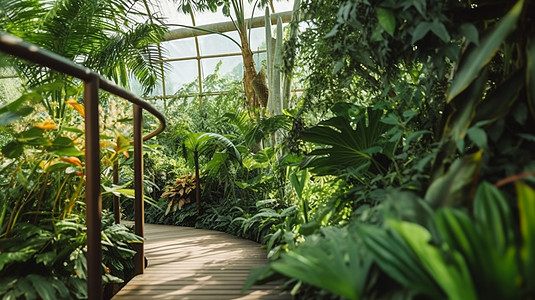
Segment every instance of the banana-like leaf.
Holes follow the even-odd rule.
[[[519,0],[509,12],[503,17],[495,28],[487,35],[481,39],[481,43],[477,46],[470,48],[461,61],[460,66],[454,77],[447,96],[447,103],[451,102],[452,100],[469,86],[478,75],[483,68],[487,65],[498,50],[501,44],[509,35],[515,29],[517,21],[522,11],[524,0]]]
[[[494,121],[501,118],[506,115],[510,108],[518,97],[518,95],[525,84],[524,78],[524,69],[519,69],[512,74],[495,90],[482,101],[477,108],[476,114],[472,123],[476,123],[480,121],[488,121],[486,120]]]
[[[480,151],[470,155],[465,156],[453,162],[449,169],[445,174],[433,181],[426,192],[425,199],[432,207],[456,205],[466,203],[471,195],[471,191],[475,189],[475,185],[479,172],[481,164],[482,152]]]
[[[520,223],[520,232],[523,243],[520,254],[523,268],[523,279],[528,290],[528,294],[533,295],[535,292],[535,191],[527,185],[517,181],[516,186],[518,200],[518,204]]]
[[[371,252],[374,260],[382,270],[408,290],[412,291],[416,295],[420,294],[427,295],[434,299],[440,299],[444,298],[444,294],[440,288],[423,266],[419,258],[409,247],[402,237],[395,232],[374,226],[359,226],[359,234],[363,240],[367,250]]]
[[[272,269],[287,276],[293,277],[310,284],[324,289],[348,299],[360,299],[365,287],[367,276],[370,270],[372,260],[361,251],[362,245],[357,236],[350,232],[345,228],[328,227],[323,229],[324,238],[315,235],[308,237],[304,243],[294,251],[282,254],[281,259],[270,264]]]
[[[383,136],[392,126],[381,122],[383,112],[378,110],[367,109],[367,118],[361,117],[356,123],[356,129],[353,129],[350,120],[347,116],[338,116],[322,122],[317,126],[311,128],[302,133],[302,140],[326,146],[325,148],[316,149],[309,153],[312,158],[304,161],[304,164],[300,167],[310,167],[314,172],[322,175],[331,174],[337,174],[348,168],[356,168],[368,164],[372,166],[377,170],[384,169],[381,160],[374,158],[379,154],[383,154],[389,159],[392,155],[395,146],[385,138]],[[367,165],[363,171],[370,169]]]

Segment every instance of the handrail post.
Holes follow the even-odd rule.
[[[102,206],[100,188],[100,155],[99,132],[99,100],[98,96],[100,80],[98,76],[92,76],[92,78],[84,83],[85,124],[85,133],[86,137],[85,142],[86,184],[86,214],[87,236],[87,254],[86,254],[88,274],[87,289],[88,287],[88,299],[102,299],[102,277],[101,229],[101,212]]]
[[[134,176],[135,202],[134,206],[135,210],[135,234],[144,238],[144,202],[143,179],[143,143],[142,128],[143,122],[142,109],[139,105],[133,105],[134,112],[133,116],[134,128]],[[144,242],[133,244],[136,254],[134,259],[135,263],[135,275],[144,273],[145,264],[144,255]]]

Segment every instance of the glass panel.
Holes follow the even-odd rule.
[[[228,38],[217,34],[211,34],[198,37],[201,55],[210,55],[232,53],[240,53],[240,47]],[[228,32],[226,34],[235,40],[239,45],[240,40],[237,32]]]
[[[265,32],[265,28],[263,27],[261,28],[253,28],[251,31],[250,44],[251,50],[255,51],[258,50],[265,50],[266,48],[266,44],[265,39],[266,41]],[[274,37],[273,33],[272,36]]]
[[[203,92],[216,92],[225,91],[229,88],[219,79],[223,77],[228,78],[234,80],[241,81],[243,74],[243,66],[241,56],[234,57],[229,57],[205,59],[202,60],[203,78]],[[213,76],[217,68],[219,68],[219,77]]]
[[[193,60],[168,62],[170,68],[166,73],[166,94],[171,95],[176,93],[186,85],[189,92],[198,92],[197,76],[197,61]],[[219,63],[219,76],[228,77],[241,81],[243,74],[243,67],[241,55],[227,56],[202,59],[201,69],[203,82],[214,78],[209,76],[214,73]],[[213,34],[198,37],[201,56],[215,56],[241,52],[239,46],[224,36]],[[160,0],[155,4],[151,3],[155,12],[163,19],[164,23],[170,24],[170,30],[181,28],[172,24],[192,25],[191,16],[177,11],[177,3],[172,0]],[[197,56],[194,37],[185,39],[163,42],[162,46],[166,57],[170,59],[177,58],[189,58]],[[194,16],[197,26],[232,21],[229,17],[223,16],[220,7],[216,13],[206,12],[202,13],[196,12]],[[262,51],[266,49],[265,28],[255,28],[250,31],[250,46],[253,51]],[[274,1],[275,13],[283,12],[292,10],[294,0],[288,1]],[[224,91],[225,87],[206,81],[203,85],[203,92],[213,92]],[[266,53],[255,53],[254,57],[258,72],[265,62]],[[254,5],[244,0],[246,18],[250,18]],[[239,43],[239,37],[236,31],[224,33]],[[264,16],[264,9],[256,7],[254,11],[254,16]],[[276,25],[271,27],[273,37],[275,35]],[[162,93],[161,87],[152,94]]]
[[[198,87],[196,83],[197,75],[197,60],[192,60],[188,61],[169,62],[170,68],[165,75],[166,91],[167,95],[172,95],[178,93],[180,89],[185,87],[187,84],[189,92],[198,92]]]
[[[175,40],[161,43],[162,49],[164,49],[164,56],[171,59],[174,58],[193,57],[197,56],[194,38],[187,38],[185,39]]]
[[[174,24],[188,25],[191,26],[192,24],[191,18],[189,14],[184,14],[181,12],[177,11],[178,4],[171,0],[160,0],[156,1],[148,1],[152,6],[153,13],[155,13],[164,23],[169,25]]]

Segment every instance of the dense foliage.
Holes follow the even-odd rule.
[[[530,299],[535,297],[535,159],[534,155],[535,83],[534,2],[402,0],[360,1],[304,0],[297,9],[304,15],[299,34],[286,34],[283,66],[276,66],[306,88],[304,93],[293,97],[289,108],[277,115],[249,110],[242,84],[216,72],[204,79],[204,86],[228,91],[218,96],[204,96],[202,104],[190,96],[194,82],[162,106],[170,128],[145,148],[145,184],[147,199],[146,221],[217,229],[263,243],[271,263],[253,271],[244,289],[257,282],[284,278],[284,288],[300,299],[490,299]],[[55,294],[83,297],[83,290],[78,288],[83,277],[83,220],[79,217],[83,212],[83,161],[81,120],[78,83],[37,71],[44,81],[22,76],[30,66],[17,62],[4,69],[20,71],[24,88],[22,97],[3,102],[0,111],[2,162],[0,169],[0,232],[0,273],[29,265],[37,272],[9,275],[1,291],[19,296],[30,283],[25,296]],[[105,207],[112,196],[121,194],[124,215],[132,216],[130,153],[129,129],[124,126],[117,100],[106,96],[103,111],[110,129],[103,136],[103,193]],[[128,274],[131,253],[124,242],[137,240],[125,228],[105,223],[105,276],[112,281]],[[125,66],[130,66],[149,91],[155,74],[151,61],[132,65],[128,61],[98,69],[120,83]],[[106,60],[87,53],[106,54],[106,43],[94,42],[91,49],[68,58],[102,63]],[[180,1],[190,9],[230,8],[230,1]],[[110,184],[111,167],[118,162],[121,169],[121,186]],[[131,46],[145,48],[161,31],[156,28],[148,40],[139,36]],[[128,37],[133,29],[97,37]],[[21,30],[23,37],[30,39],[42,36]],[[5,88],[4,96],[21,93]],[[4,28],[15,33],[16,22]],[[35,115],[29,103],[39,104]],[[18,1],[6,1],[16,8]]]
[[[296,72],[307,92],[281,115],[252,118],[241,105],[241,95],[233,94],[208,101],[200,109],[184,103],[185,117],[211,110],[219,118],[203,126],[195,126],[194,131],[227,134],[241,154],[242,164],[225,159],[230,155],[224,148],[215,148],[201,162],[201,177],[203,181],[201,210],[185,205],[173,215],[156,217],[155,221],[219,229],[265,243],[273,263],[252,273],[249,283],[286,276],[286,286],[296,297],[333,299],[339,296],[350,299],[371,298],[431,298],[470,299],[494,297],[520,299],[534,297],[534,286],[532,280],[534,225],[532,221],[535,199],[531,185],[534,168],[533,146],[533,40],[533,2],[473,1],[469,3],[452,1],[302,1],[306,25],[297,39],[286,44],[287,72]],[[210,106],[210,101],[232,103],[229,113],[221,113],[220,106]],[[175,145],[178,152],[187,134],[183,132]]]
[[[83,82],[36,65],[0,54],[0,74],[7,76],[0,89],[0,160],[0,294],[3,299],[87,299],[86,227],[85,222],[85,158]],[[160,38],[164,31],[161,27],[135,21],[133,15],[143,16],[143,11],[136,10],[135,1],[19,1],[1,0],[0,5],[0,31],[12,34],[99,72],[117,83],[128,86],[129,78],[137,78],[148,92],[154,87],[157,77],[154,61],[149,58],[155,51],[154,42]],[[105,298],[111,297],[121,283],[133,276],[134,271],[132,243],[141,242],[141,238],[133,234],[129,228],[116,224],[110,212],[112,194],[132,194],[126,187],[111,186],[111,169],[116,163],[126,170],[130,169],[130,127],[123,124],[128,115],[123,108],[124,104],[114,97],[102,95],[101,135],[102,181],[104,212],[102,223],[102,292]]]

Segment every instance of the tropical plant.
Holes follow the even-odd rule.
[[[366,179],[378,173],[386,173],[394,155],[400,136],[387,139],[386,132],[391,129],[390,125],[381,122],[382,111],[369,108],[362,110],[360,114],[348,103],[337,103],[332,110],[338,115],[304,131],[302,135],[303,140],[328,146],[324,148],[314,149],[308,154],[310,158],[304,161],[302,167],[310,168],[314,172],[322,175],[348,173],[352,174],[356,177],[362,173]]]
[[[3,0],[0,6],[0,30],[10,33],[94,70],[123,86],[128,87],[130,74],[144,86],[146,94],[154,88],[159,74],[156,59],[159,55],[155,45],[161,38],[165,31],[163,27],[135,21],[134,15],[146,15],[146,12],[136,9],[135,1],[70,1],[11,1]],[[55,89],[50,89],[42,101],[51,117],[62,117],[65,110],[64,98],[77,96],[81,91],[79,82],[60,73],[50,72],[45,68],[24,62],[10,60],[10,64],[23,80],[23,84],[31,88],[47,83],[55,85]]]
[[[359,229],[367,248],[381,269],[414,295],[423,294],[434,299],[441,299],[445,297],[452,299],[483,299],[489,297],[513,299],[523,299],[533,296],[534,288],[532,279],[533,255],[532,243],[535,226],[532,219],[535,191],[524,183],[517,183],[518,225],[513,220],[515,215],[503,193],[493,186],[484,182],[479,186],[474,203],[474,213],[473,217],[460,210],[452,208],[443,208],[429,216],[429,223],[423,225],[388,217],[384,228],[366,226]]]
[[[63,220],[53,219],[44,220],[36,225],[28,223],[17,223],[8,237],[0,239],[0,278],[1,283],[0,292],[3,299],[16,299],[20,298],[29,299],[82,299],[87,297],[86,273],[87,269],[85,254],[86,237],[85,232],[85,219],[74,214]],[[103,272],[103,282],[107,284],[122,283],[124,278],[131,278],[134,268],[132,260],[134,253],[131,244],[142,240],[123,225],[113,224],[113,214],[104,213],[102,228]]]
[[[169,203],[167,204],[167,208],[165,212],[166,215],[171,212],[175,212],[182,209],[183,205],[190,203],[195,191],[197,181],[195,177],[191,175],[186,174],[181,176],[177,179],[173,185],[165,186],[164,191],[160,198],[168,198]]]
[[[193,159],[195,171],[195,179],[196,205],[198,210],[200,210],[200,173],[199,156],[210,152],[214,152],[218,147],[222,148],[232,157],[241,164],[241,154],[232,142],[227,138],[221,135],[213,133],[189,133],[184,142],[184,149],[188,149]],[[219,159],[221,163],[225,160]]]
[[[491,27],[480,39],[480,43],[471,43],[463,53],[453,77],[446,99],[449,113],[445,121],[440,147],[436,157],[433,172],[433,179],[439,180],[447,176],[447,165],[459,155],[469,154],[477,149],[484,150],[490,160],[501,161],[508,155],[503,146],[511,144],[510,137],[506,132],[512,132],[521,139],[514,139],[521,142],[511,150],[520,161],[497,164],[488,167],[489,175],[495,180],[508,175],[521,172],[525,166],[530,164],[531,157],[522,153],[532,144],[530,124],[533,118],[533,114],[520,113],[521,109],[527,112],[532,100],[529,82],[533,76],[533,67],[530,63],[533,55],[532,41],[522,39],[521,35],[527,34],[530,22],[527,11],[529,4],[519,0],[499,22],[493,22]],[[521,55],[516,57],[510,55],[510,49],[519,47]]]

